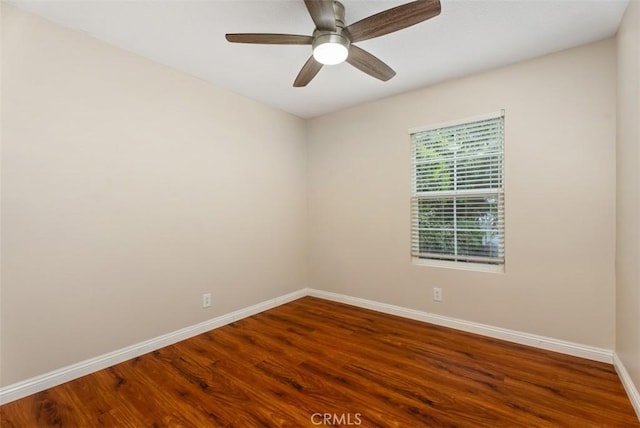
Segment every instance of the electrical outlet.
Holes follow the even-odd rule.
[[[210,307],[211,305],[211,293],[206,293],[202,295],[202,307],[205,308]]]
[[[437,302],[442,302],[442,288],[434,287],[433,290],[433,300]]]

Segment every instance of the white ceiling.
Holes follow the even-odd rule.
[[[85,32],[111,44],[183,71],[246,96],[302,117],[312,117],[383,97],[610,37],[616,33],[628,0],[442,0],[441,15],[407,29],[357,44],[391,66],[398,74],[388,82],[380,82],[345,63],[334,66],[325,66],[306,88],[292,88],[292,82],[312,51],[310,46],[284,46],[232,44],[225,41],[224,34],[230,32],[272,32],[310,35],[315,28],[302,0],[121,1],[117,0],[87,1],[46,1],[18,0],[11,3],[67,27]],[[341,0],[345,7],[347,24],[403,3],[409,0]]]

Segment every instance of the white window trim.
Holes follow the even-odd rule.
[[[494,273],[505,273],[505,264],[496,265],[490,264],[467,262],[462,262],[442,260],[429,259],[412,256],[412,264],[417,266],[441,268],[459,270]]]
[[[506,260],[499,264],[492,264],[431,259],[423,258],[411,255],[413,265],[420,266],[460,270],[493,273],[505,273],[506,265]],[[505,116],[505,109],[501,109],[496,111],[480,115],[422,126],[407,129],[409,135],[421,132],[430,131],[436,129],[462,125],[467,123],[499,118]],[[506,239],[506,228],[503,224],[503,239]],[[503,160],[506,155],[506,147],[503,146]],[[506,218],[506,205],[503,208],[503,214]],[[413,227],[410,223],[410,237],[413,232]],[[503,169],[503,181],[505,178],[505,169]],[[504,186],[501,191],[504,196]],[[414,173],[412,170],[412,178]]]

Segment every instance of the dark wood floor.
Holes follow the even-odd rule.
[[[205,427],[353,426],[412,427],[640,427],[634,411],[612,366],[488,338],[314,298],[307,297],[160,350],[0,407],[1,427],[149,427],[172,426]]]

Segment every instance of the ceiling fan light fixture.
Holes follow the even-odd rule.
[[[313,57],[318,62],[325,65],[335,65],[344,62],[348,57],[350,42],[347,38],[339,34],[332,33],[316,36],[313,42]]]

